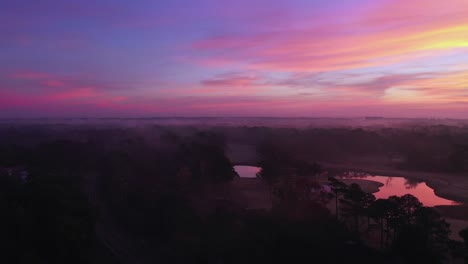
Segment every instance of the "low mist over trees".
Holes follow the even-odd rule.
[[[383,157],[396,168],[463,173],[467,170],[464,165],[466,136],[458,130],[431,130],[423,135],[417,130],[376,129],[372,130],[323,128],[309,129],[232,128],[226,127],[210,128],[146,126],[133,128],[113,127],[23,126],[19,128],[0,126],[0,208],[4,214],[0,221],[2,247],[6,252],[0,256],[1,263],[133,263],[137,262],[180,263],[299,263],[306,259],[317,262],[338,263],[356,261],[360,263],[407,262],[441,263],[455,253],[464,255],[467,247],[448,240],[449,225],[435,209],[422,206],[416,197],[408,195],[377,199],[356,184],[347,185],[334,177],[327,178],[328,172],[323,164],[348,161],[358,157]],[[232,143],[253,146],[258,159],[250,164],[262,167],[257,179],[240,179],[233,169],[233,164],[227,154]],[[271,200],[271,210],[247,209],[237,200],[235,190],[250,180],[267,186]],[[466,240],[466,231],[459,233]]]
[[[255,135],[263,135],[262,140],[256,143],[263,152],[267,152],[268,145],[274,145],[279,155],[287,156],[287,159],[312,160],[328,163],[345,163],[378,166],[389,166],[399,169],[433,172],[468,173],[468,128],[437,126],[424,126],[411,128],[372,128],[368,129],[356,128],[324,128],[296,129],[284,128],[270,129],[266,128],[255,131]],[[247,134],[241,139],[237,138],[241,143],[244,139],[246,143],[250,141]]]

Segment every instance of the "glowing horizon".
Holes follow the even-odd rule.
[[[218,0],[131,1],[127,0],[98,2],[87,0],[72,2],[54,0],[36,1],[29,0],[19,1],[5,0],[0,5],[0,117],[77,116],[316,116],[332,117],[339,116],[430,117],[468,118],[468,0],[399,0],[281,1],[253,0],[228,1]]]

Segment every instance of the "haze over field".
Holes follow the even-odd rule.
[[[373,115],[396,117],[437,117],[466,118],[468,102],[468,2],[464,0],[411,0],[276,1],[256,0],[225,1],[213,0],[187,1],[90,1],[17,1],[7,0],[0,3],[0,117],[140,116],[301,116],[349,117]]]
[[[101,127],[111,126],[116,127],[122,126],[129,127],[143,127],[151,125],[160,126],[175,126],[199,128],[220,127],[247,127],[284,128],[304,129],[309,128],[364,128],[368,129],[387,128],[413,129],[418,127],[433,130],[447,128],[468,128],[468,119],[435,119],[401,118],[358,117],[354,118],[304,118],[254,117],[172,117],[152,118],[148,118],[0,118],[0,126],[17,125],[55,125],[59,126],[68,125],[77,125]]]

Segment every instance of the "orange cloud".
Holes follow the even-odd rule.
[[[449,4],[438,0],[420,0],[408,1],[398,0],[396,1],[387,1],[350,20],[347,24],[338,24],[334,22],[319,27],[315,26],[312,20],[309,29],[297,31],[262,33],[257,35],[216,37],[203,40],[194,44],[195,49],[202,52],[208,52],[220,50],[230,51],[221,53],[216,52],[208,57],[212,64],[217,59],[222,62],[247,63],[250,68],[260,70],[291,71],[324,71],[350,69],[379,66],[399,62],[404,62],[415,58],[420,54],[435,54],[439,52],[461,48],[468,48],[468,1],[462,0],[455,0]]]

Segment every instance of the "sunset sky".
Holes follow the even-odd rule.
[[[136,0],[1,0],[0,8],[0,117],[93,117],[186,116],[300,116],[340,117],[373,115],[395,117],[437,117],[468,118],[468,0],[290,0],[286,1],[264,0],[170,0],[164,1]]]

